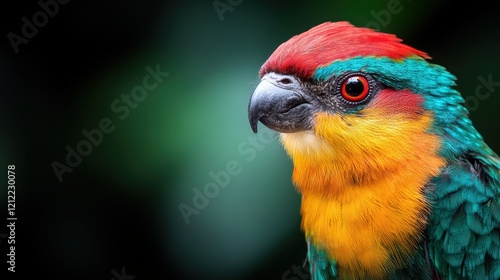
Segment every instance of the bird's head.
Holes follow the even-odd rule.
[[[402,43],[397,37],[366,28],[356,27],[346,22],[324,23],[290,39],[278,47],[260,69],[261,82],[254,91],[249,104],[249,118],[252,129],[256,132],[259,121],[270,128],[281,133],[281,140],[296,165],[310,165],[303,183],[307,185],[312,176],[321,176],[313,171],[323,164],[329,167],[321,172],[346,179],[346,183],[359,183],[376,180],[378,175],[372,170],[391,171],[402,163],[417,164],[411,160],[429,154],[447,156],[457,152],[460,147],[460,139],[446,140],[458,122],[465,122],[462,126],[468,126],[467,110],[461,105],[463,98],[452,88],[455,78],[442,67],[427,62],[427,54]]]

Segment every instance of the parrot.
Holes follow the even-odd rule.
[[[429,62],[431,56],[404,43],[395,35],[364,27],[355,26],[346,21],[323,23],[292,37],[277,47],[259,70],[259,82],[250,98],[248,106],[248,117],[251,128],[256,134],[259,122],[278,133],[280,141],[293,163],[292,182],[301,196],[301,226],[307,246],[307,259],[311,280],[340,279],[500,279],[500,159],[486,143],[473,125],[463,98],[456,88],[456,78],[443,67]]]

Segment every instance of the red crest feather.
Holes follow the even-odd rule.
[[[388,57],[394,59],[401,59],[411,56],[419,56],[426,59],[430,58],[427,54],[402,43],[401,40],[394,35],[380,32],[367,28],[356,27],[347,22],[327,22],[314,27],[303,33],[295,36],[279,46],[260,69],[260,75],[270,72],[277,72],[283,74],[292,74],[305,79],[311,78],[318,67],[326,66],[337,60],[343,60],[359,56]]]

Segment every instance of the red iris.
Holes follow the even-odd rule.
[[[359,75],[354,75],[356,76],[351,76],[347,78],[342,82],[341,89],[341,93],[342,97],[348,101],[355,102],[361,101],[368,96],[369,90],[369,84],[367,79],[363,76]]]

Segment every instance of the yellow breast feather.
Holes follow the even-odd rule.
[[[388,271],[404,267],[403,259],[417,248],[426,224],[426,218],[429,208],[424,192],[425,185],[428,180],[439,173],[445,162],[438,154],[440,139],[426,132],[432,124],[432,115],[424,114],[410,119],[403,114],[388,115],[377,109],[368,107],[361,111],[362,118],[355,115],[341,116],[336,114],[320,113],[315,116],[314,130],[280,135],[284,146],[294,162],[293,181],[302,195],[302,227],[315,246],[326,251],[331,258],[337,262],[341,278],[360,278],[380,279],[387,276]]]

